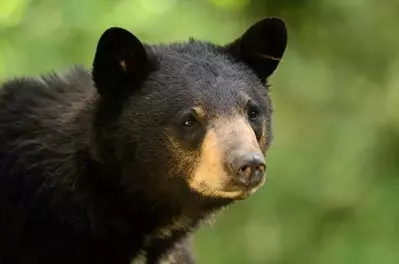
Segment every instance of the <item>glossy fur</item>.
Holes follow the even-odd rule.
[[[19,78],[2,83],[0,90],[0,264],[127,264],[139,256],[144,255],[148,264],[158,263],[162,258],[173,263],[194,263],[194,259],[185,239],[205,220],[219,209],[233,202],[230,198],[204,196],[188,187],[188,181],[199,159],[201,140],[206,129],[200,130],[188,140],[178,126],[182,110],[199,105],[204,108],[210,121],[225,117],[233,117],[249,97],[260,107],[262,113],[260,126],[266,133],[260,147],[265,153],[272,139],[271,123],[272,111],[266,80],[277,66],[275,58],[252,59],[236,46],[221,47],[210,43],[191,40],[187,42],[168,45],[140,46],[138,41],[121,32],[110,36],[111,45],[99,45],[92,70],[77,66],[64,74],[46,74],[37,78]],[[277,33],[267,33],[269,38],[261,41],[280,47],[258,51],[272,57],[281,57],[286,45],[285,29],[277,19]],[[118,42],[113,41],[117,36],[123,36]],[[270,66],[263,69],[259,64]]]

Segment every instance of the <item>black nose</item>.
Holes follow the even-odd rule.
[[[266,168],[264,157],[262,153],[251,153],[243,155],[236,159],[236,160],[233,164],[233,169],[239,181],[244,184],[250,186],[259,184],[263,179]]]

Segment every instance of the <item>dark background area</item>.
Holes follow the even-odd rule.
[[[143,41],[154,43],[187,40],[190,36],[223,44],[237,37],[252,23],[265,16],[279,16],[288,23],[289,41],[287,51],[279,68],[270,81],[275,110],[275,139],[268,156],[268,180],[264,188],[245,201],[240,202],[221,214],[213,227],[205,227],[195,235],[195,250],[199,263],[334,264],[399,264],[399,132],[399,36],[397,28],[399,21],[399,0],[205,0],[132,0],[128,1],[70,0],[0,0],[0,79],[23,75],[35,75],[51,69],[64,70],[74,63],[90,66],[98,38],[107,27],[120,26],[129,29]]]

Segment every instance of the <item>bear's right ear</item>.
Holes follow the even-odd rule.
[[[124,29],[116,27],[113,27],[108,29],[103,33],[98,42],[92,69],[92,77],[99,93],[103,97],[108,97],[123,92],[121,90],[131,88],[133,87],[130,85],[142,78],[143,72],[147,62],[147,54],[142,44],[136,36]]]

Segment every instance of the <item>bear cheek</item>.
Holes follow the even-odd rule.
[[[268,147],[269,144],[270,146],[270,142],[268,142],[268,137],[267,133],[266,124],[264,124],[262,129],[262,133],[259,140],[259,145],[261,150],[264,155],[266,155]]]
[[[202,143],[199,162],[194,170],[192,175],[189,180],[189,184],[192,189],[201,194],[207,196],[218,196],[217,193],[223,191],[225,183],[228,181],[228,176],[225,169],[223,165],[224,155],[221,145],[221,141],[218,137],[218,135],[215,131],[211,130],[206,133],[206,134]]]

